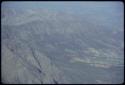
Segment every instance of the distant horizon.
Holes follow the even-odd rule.
[[[12,1],[7,1],[9,2],[4,1],[3,3],[2,1],[2,8],[7,8],[22,9],[39,9],[39,8],[48,10],[57,11],[67,12],[76,13],[83,14],[85,12],[96,11],[94,12],[98,11],[96,12],[100,11],[101,12],[105,11],[108,12],[112,11],[117,12],[121,12],[123,10],[124,6],[122,2],[116,1],[115,2],[111,1],[96,2],[96,1],[87,2],[87,1],[82,2],[78,1],[69,2],[61,1],[62,2],[56,1],[51,2],[53,1],[46,2],[48,1],[44,2],[46,1],[39,2],[41,1],[36,2],[34,1],[26,1],[28,2],[24,1],[20,2]]]

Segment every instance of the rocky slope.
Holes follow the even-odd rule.
[[[62,84],[73,83],[82,83],[86,84],[97,83],[121,83],[123,80],[123,62],[124,64],[123,57],[123,31],[122,24],[108,25],[108,21],[107,23],[103,23],[104,18],[99,17],[99,19],[94,19],[86,17],[73,15],[71,14],[58,12],[54,12],[42,9],[38,10],[21,10],[21,11],[13,9],[3,9],[2,12],[2,37],[2,83],[13,83],[17,84],[19,83],[23,84],[30,83],[37,84],[35,83],[42,84],[57,84],[64,83]],[[103,22],[98,22],[101,20]],[[115,24],[115,18],[114,21]]]

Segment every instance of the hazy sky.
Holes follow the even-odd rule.
[[[86,12],[89,11],[93,11],[97,10],[98,11],[102,11],[102,12],[106,10],[106,11],[121,12],[123,9],[123,3],[119,1],[114,1],[110,2],[108,1],[109,2],[104,1],[98,2],[100,1],[89,2],[91,1],[87,2],[87,1],[82,2],[84,1],[79,2],[81,1],[77,2],[79,1],[69,1],[71,2],[65,1],[66,2],[62,1],[57,1],[59,2],[55,1],[51,2],[52,1],[36,1],[38,2],[32,1],[28,2],[24,1],[20,2],[22,1],[17,2],[15,1],[6,1],[2,3],[2,7],[9,8],[22,8],[20,9],[27,8],[37,9],[40,8],[47,9],[57,11],[65,11],[69,12],[82,13],[86,11]]]

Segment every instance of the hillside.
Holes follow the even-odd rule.
[[[42,84],[61,84],[59,83],[68,84],[76,83],[90,84],[95,83],[95,84],[99,83],[103,83],[114,84],[123,82],[123,68],[124,58],[123,51],[124,47],[123,40],[123,23],[117,23],[117,19],[110,21],[106,23],[108,17],[104,16],[102,19],[102,16],[94,16],[97,18],[92,18],[92,15],[84,15],[86,16],[76,15],[64,12],[56,12],[43,9],[35,10],[26,9],[20,11],[12,8],[10,9],[3,9],[2,12],[2,30],[1,28],[2,38],[2,83],[13,83],[17,84],[21,83],[22,84],[30,83],[37,84],[35,83]],[[112,16],[113,17],[120,16],[120,14]],[[113,22],[110,25],[109,22]]]

